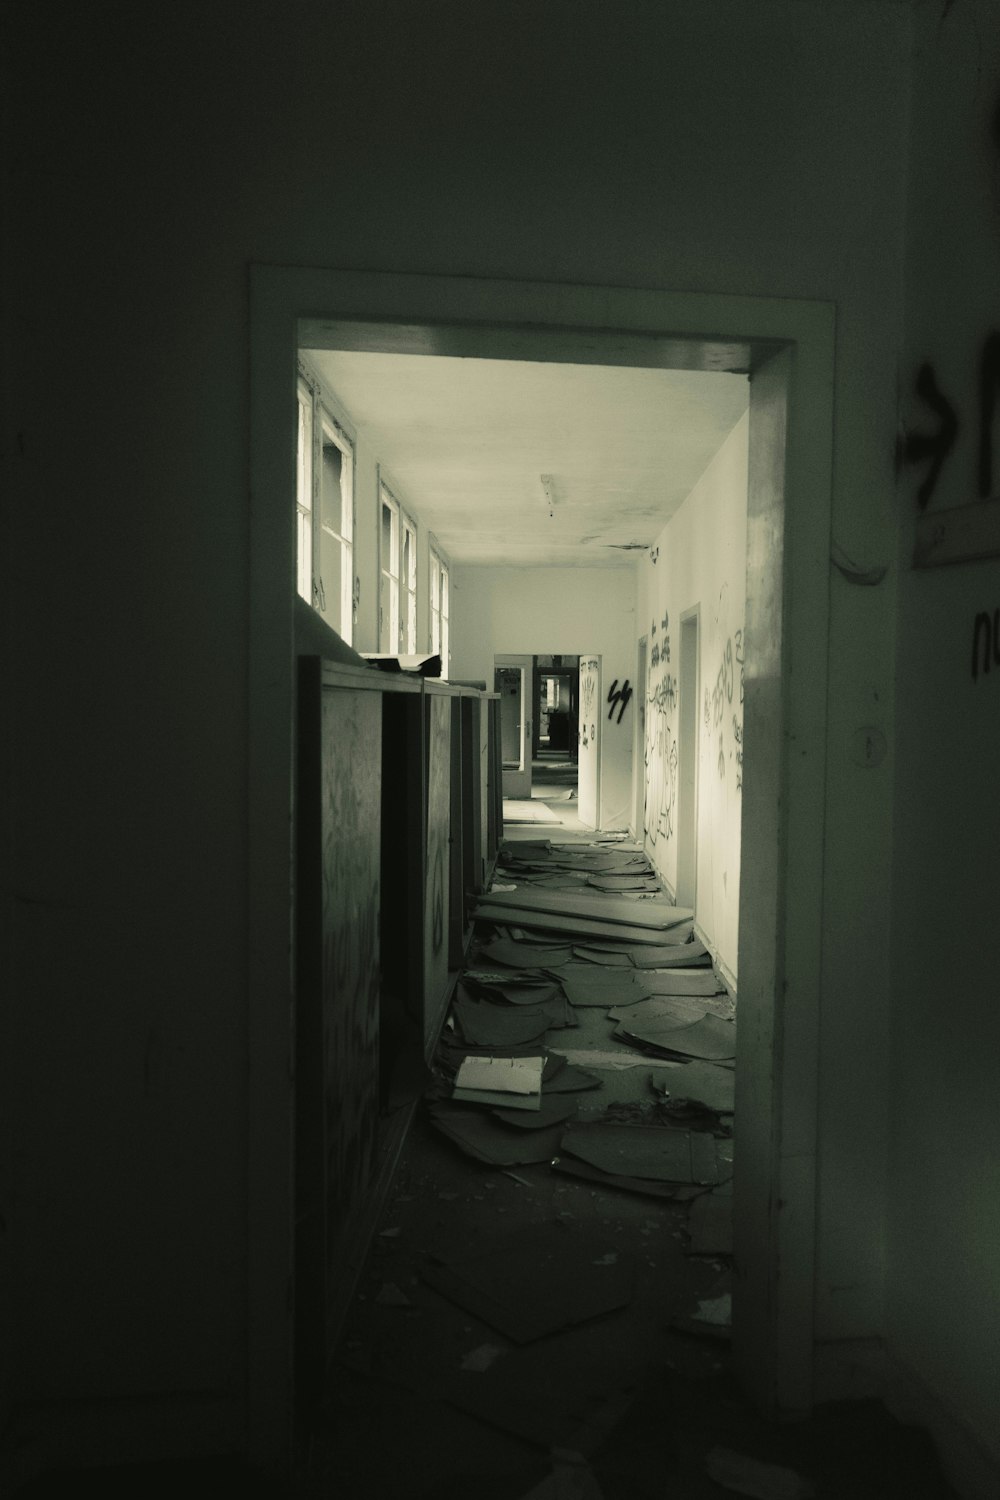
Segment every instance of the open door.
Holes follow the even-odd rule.
[[[578,813],[581,823],[592,828],[600,827],[600,742],[602,725],[601,674],[601,660],[597,656],[581,655],[579,661],[579,731]]]
[[[495,689],[500,695],[503,797],[520,800],[531,799],[531,719],[533,659],[531,655],[495,655]]]

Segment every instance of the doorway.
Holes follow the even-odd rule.
[[[273,996],[292,991],[287,937],[293,867],[290,826],[294,563],[294,491],[288,456],[294,449],[294,353],[296,346],[569,362],[751,372],[748,597],[745,670],[743,844],[756,875],[741,891],[740,1004],[750,1024],[741,1028],[737,1072],[741,1113],[735,1220],[738,1279],[735,1354],[745,1383],[770,1411],[809,1408],[812,1390],[817,1166],[816,1108],[821,935],[822,815],[825,772],[828,596],[824,588],[785,590],[785,576],[826,577],[830,510],[834,322],[827,304],[700,294],[259,267],[253,267],[251,297],[251,515],[248,815],[249,1045],[248,1167],[251,1311],[249,1422],[260,1456],[281,1452],[287,1439],[287,1296],[293,1188],[288,1176],[292,1016]],[[792,637],[814,670],[791,677],[787,643]],[[784,746],[795,738],[804,748],[786,767]]]
[[[531,655],[497,655],[494,659],[494,690],[499,694],[503,798],[522,802],[531,797],[532,771],[532,723],[531,716],[533,664]]]
[[[699,749],[699,614],[695,609],[681,619],[678,693],[678,759],[677,874],[676,897],[679,905],[696,909],[697,879],[697,804]]]

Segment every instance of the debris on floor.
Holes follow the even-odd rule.
[[[426,1267],[422,1274],[429,1285],[516,1343],[527,1343],[622,1307],[631,1299],[633,1278],[631,1259],[617,1252],[613,1246],[579,1229],[569,1234],[552,1223],[523,1230],[495,1241],[487,1251],[463,1256],[448,1255],[440,1265]]]
[[[808,1500],[816,1494],[815,1485],[786,1467],[763,1463],[726,1448],[715,1447],[706,1455],[705,1470],[715,1483],[730,1491],[759,1500]]]
[[[496,1105],[538,1112],[541,1108],[542,1079],[545,1061],[542,1056],[522,1058],[489,1056],[485,1057],[467,1057],[461,1063],[455,1076],[452,1097],[463,1101]]]

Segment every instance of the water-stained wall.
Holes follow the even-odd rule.
[[[731,975],[737,973],[743,742],[742,675],[746,556],[747,418],[745,414],[727,437],[691,493],[665,527],[639,570],[639,630],[646,635],[645,736],[642,754],[644,836],[647,848],[668,887],[677,889],[684,777],[680,741],[681,696],[680,637],[682,621],[696,616],[698,632],[697,682],[683,687],[694,691],[696,713],[693,835],[696,842],[696,921]]]
[[[900,613],[898,633],[894,899],[892,925],[893,1019],[886,1342],[892,1375],[946,1443],[963,1494],[996,1495],[1000,1458],[996,1405],[1000,1340],[1000,1251],[998,1211],[1000,1007],[995,1003],[1000,934],[996,903],[1000,802],[991,787],[1000,721],[1000,673],[983,638],[981,615],[992,623],[1000,598],[1000,561],[988,548],[979,559],[926,568],[912,564],[918,526],[949,531],[961,509],[1000,495],[997,349],[1000,345],[1000,7],[995,0],[966,0],[920,10],[916,59],[905,348],[902,361],[901,458],[897,497],[900,532]]]

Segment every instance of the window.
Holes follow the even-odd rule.
[[[402,519],[402,555],[401,578],[403,594],[403,614],[401,620],[402,651],[412,655],[416,650],[417,591],[417,533],[415,524],[403,512]]]
[[[430,550],[430,581],[431,651],[441,656],[441,676],[448,677],[449,638],[449,567],[441,555],[433,545]]]
[[[312,485],[312,454],[313,402],[312,391],[303,379],[298,382],[297,488],[297,591],[307,602],[312,603],[313,524]]]
[[[353,450],[343,431],[325,409],[321,409],[321,461],[319,534],[320,552],[318,575],[314,587],[318,595],[314,602],[347,643],[351,645],[353,632]]]
[[[297,525],[297,590],[350,645],[353,635],[354,593],[353,541],[354,521],[354,451],[351,439],[324,402],[317,384],[303,371],[298,382],[298,423],[296,493]]]
[[[400,513],[399,506],[386,487],[380,484],[381,519],[380,538],[380,651],[394,654],[399,652],[399,531]]]
[[[416,650],[417,575],[417,527],[381,479],[379,485],[381,513],[380,533],[380,651],[393,654],[413,654]]]

